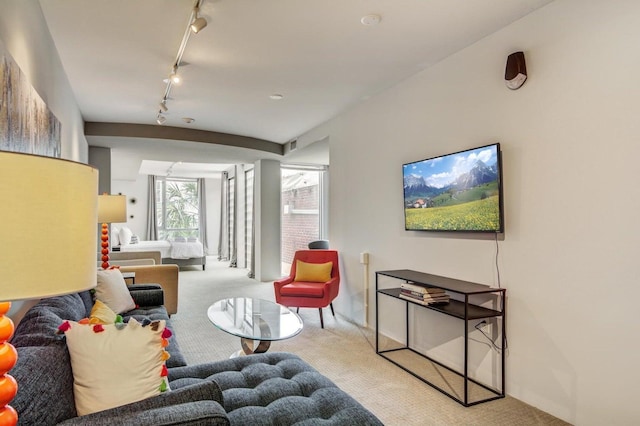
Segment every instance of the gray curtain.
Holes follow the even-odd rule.
[[[205,256],[208,253],[207,222],[206,194],[205,187],[205,178],[199,178],[198,181],[199,203],[199,222],[200,240],[203,244]]]
[[[253,172],[252,175],[253,182],[252,183],[253,190],[252,191],[252,213],[251,246],[251,253],[249,269],[248,276],[250,278],[255,278],[255,232],[256,210],[255,201],[256,197],[255,180],[255,172]]]
[[[232,211],[234,216],[233,224],[230,237],[231,244],[230,251],[230,267],[237,267],[237,231],[238,215],[237,211],[238,195],[238,178],[237,180],[238,172],[238,166],[234,166],[234,184],[232,189],[233,191],[233,207]]]
[[[228,172],[222,172],[221,181],[221,189],[220,212],[220,226],[218,250],[218,260],[229,260],[228,233],[228,227],[226,226],[228,222],[227,195]]]
[[[155,194],[156,190],[156,184],[157,178],[153,175],[148,175],[148,202],[147,223],[147,227],[146,240],[150,240],[153,241],[158,240],[157,217],[157,207]]]

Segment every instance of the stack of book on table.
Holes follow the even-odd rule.
[[[444,291],[446,290],[440,288],[426,287],[410,283],[401,283],[400,288],[400,297],[409,300],[426,305],[440,303],[449,303],[449,295]]]

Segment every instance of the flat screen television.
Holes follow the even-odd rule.
[[[501,152],[499,143],[485,146],[409,163],[403,164],[404,207],[405,229],[417,231],[471,232],[504,233],[503,213]]]

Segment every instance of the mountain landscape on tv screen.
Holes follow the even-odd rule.
[[[421,176],[413,174],[404,177],[405,200],[411,197],[433,197],[451,191],[462,191],[470,189],[486,183],[497,181],[498,177],[498,171],[496,162],[491,166],[487,166],[479,159],[474,166],[469,172],[461,174],[454,182],[449,185],[439,188],[429,186],[425,178]]]
[[[480,231],[495,232],[501,230],[500,215],[500,192],[499,181],[500,173],[496,146],[475,150],[485,153],[484,157],[488,164],[481,159],[475,159],[470,169],[456,173],[459,168],[454,166],[444,169],[441,164],[436,170],[436,163],[446,158],[456,165],[463,162],[460,158],[468,159],[478,157],[473,151],[461,153],[417,163],[405,165],[404,178],[405,228],[409,230],[464,231]],[[486,151],[491,149],[491,155]]]

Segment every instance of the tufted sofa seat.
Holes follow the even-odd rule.
[[[316,425],[380,425],[379,420],[366,410],[350,396],[338,388],[331,381],[294,354],[277,352],[259,354],[204,364],[173,368],[169,372],[169,379],[172,390],[209,381],[215,382],[222,392],[222,406],[226,412],[231,425]]]

